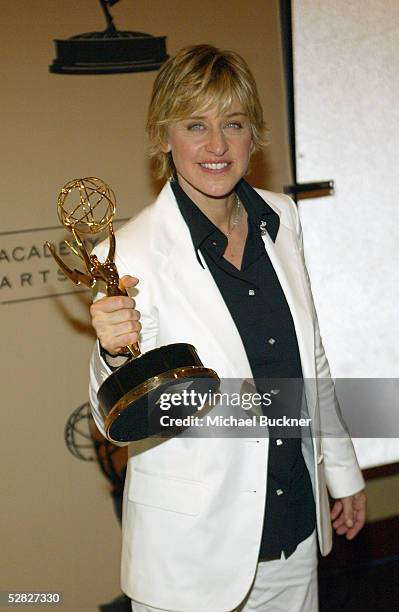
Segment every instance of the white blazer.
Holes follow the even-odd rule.
[[[244,598],[253,580],[257,564],[265,507],[268,446],[268,438],[217,438],[199,439],[177,436],[159,444],[149,440],[130,443],[123,507],[121,583],[123,591],[131,598],[153,607],[183,612],[224,612],[234,609]],[[116,233],[117,247],[116,262],[120,275],[131,274],[140,278],[136,300],[142,323],[141,346],[143,351],[174,342],[188,342],[195,346],[204,365],[214,369],[221,378],[253,378],[241,339],[227,307],[208,269],[199,265],[189,233],[168,182],[153,205],[143,210]],[[275,244],[267,233],[263,238],[266,249],[289,304],[296,330],[304,379],[308,411],[314,427],[340,429],[342,437],[303,437],[302,444],[304,457],[312,479],[316,503],[318,536],[321,553],[325,556],[332,548],[332,535],[327,487],[333,499],[355,494],[365,486],[351,442],[341,425],[339,411],[331,385],[321,388],[315,379],[329,379],[330,373],[323,347],[303,256],[300,222],[295,204],[285,195],[259,190],[259,194],[280,215],[280,227]],[[90,395],[93,415],[99,429],[105,434],[95,391],[110,372],[96,346],[91,360]],[[104,243],[95,249],[100,258],[105,257],[109,245]]]

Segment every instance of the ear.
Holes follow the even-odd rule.
[[[162,130],[159,135],[159,139],[161,143],[160,147],[162,152],[166,154],[167,153],[171,152],[171,145],[169,144],[168,131],[168,126],[165,126]]]
[[[169,153],[171,151],[171,147],[169,143],[167,142],[165,142],[161,144],[161,151],[164,153]]]

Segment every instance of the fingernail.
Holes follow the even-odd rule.
[[[346,521],[346,525],[349,527],[352,527],[353,525],[353,521],[349,519]]]

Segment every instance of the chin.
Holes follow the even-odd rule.
[[[196,176],[185,176],[181,174],[178,174],[179,181],[184,190],[186,184],[186,190],[195,190],[194,191],[211,198],[222,198],[227,196],[234,190],[236,185],[241,179],[243,175],[239,174],[235,176],[221,176],[221,175],[212,177]]]
[[[220,198],[224,197],[230,194],[235,188],[237,184],[242,177],[238,176],[237,178],[230,177],[227,181],[226,177],[224,180],[216,181],[209,182],[209,181],[198,182],[195,188],[200,191],[204,194],[211,197]]]

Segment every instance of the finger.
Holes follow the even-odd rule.
[[[362,503],[356,504],[359,506],[355,513],[356,517],[354,526],[350,529],[349,529],[346,537],[350,540],[354,538],[364,526],[366,519],[366,500],[364,496]]]
[[[342,535],[347,533],[348,531],[348,529],[344,523],[343,525],[342,525],[336,529],[336,534],[338,535]]]
[[[133,277],[129,275],[124,276],[120,278],[120,283],[119,283],[122,289],[124,289],[133,287],[137,285],[139,281],[140,280],[135,277]]]
[[[141,318],[141,314],[139,310],[133,309],[131,312],[132,319],[135,320],[139,320]]]
[[[355,519],[355,515],[353,505],[353,496],[346,498],[341,499],[343,506],[343,513],[345,524],[348,528],[352,528],[354,525]]]
[[[110,337],[118,341],[119,337],[127,334],[138,333],[141,329],[141,323],[137,320],[128,320],[130,321],[125,321],[119,324],[114,325],[110,331],[107,330]]]
[[[126,353],[126,347],[135,344],[139,341],[139,332],[133,332],[135,333],[123,334],[114,339],[112,343],[113,347],[109,352],[113,353],[117,353],[121,352]]]
[[[358,516],[360,517],[356,517],[355,523],[353,527],[347,531],[346,538],[349,540],[353,539],[359,532],[363,527],[365,523],[365,516]]]
[[[113,296],[111,297],[104,297],[98,300],[91,305],[90,310],[92,316],[97,313],[100,312],[108,313],[123,309],[131,309],[135,307],[135,303],[134,299],[128,296]]]
[[[125,308],[114,311],[106,313],[102,312],[97,313],[93,318],[100,326],[105,327],[111,327],[116,324],[131,321],[136,321],[140,319],[140,312],[134,309],[130,308]]]
[[[98,337],[101,343],[106,349],[106,345],[114,347],[118,345],[118,340],[120,336],[133,333],[138,333],[141,329],[141,325],[140,321],[136,320],[128,320],[120,323],[116,323],[112,325],[107,325],[103,327],[97,325]],[[119,346],[121,345],[119,342]]]
[[[139,341],[139,334],[141,327],[140,322],[134,322],[135,326],[133,330],[129,331],[124,331],[117,335],[108,336],[104,336],[99,338],[101,346],[103,346],[108,352],[112,354],[116,354],[129,345],[134,344]]]
[[[346,535],[346,539],[351,540],[357,535],[362,528],[363,526],[364,525],[356,522],[355,521],[355,525],[352,528],[347,530]]]
[[[115,326],[133,321],[138,321],[138,315],[133,309],[124,309],[106,313],[103,312],[93,313],[92,318],[92,324],[96,332],[98,337],[107,335],[111,336],[115,336]],[[126,327],[127,331],[129,331],[131,327]]]
[[[339,515],[342,511],[342,504],[340,500],[336,500],[331,511],[331,520],[335,520]]]
[[[334,528],[335,529],[336,529],[346,524],[345,522],[345,518],[343,514],[343,512],[332,524]]]

